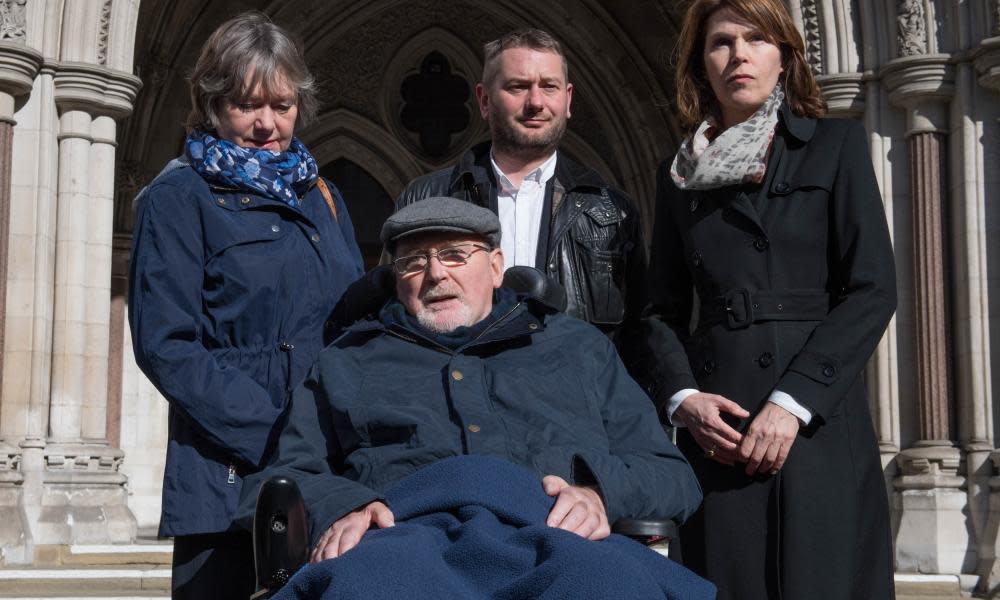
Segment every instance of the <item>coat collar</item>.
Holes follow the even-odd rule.
[[[489,181],[492,185],[496,185],[495,178],[490,161],[491,142],[487,141],[476,145],[463,154],[452,173],[449,189],[453,190],[460,189],[463,177],[470,174],[477,183]],[[569,192],[579,188],[599,188],[606,187],[604,180],[596,171],[572,161],[565,153],[559,152],[555,168],[555,179]]]
[[[787,102],[784,102],[779,111],[779,118],[787,132],[801,142],[808,142],[812,137],[815,131],[816,125],[816,120],[808,117],[800,117],[793,112]]]
[[[544,330],[546,317],[552,313],[552,309],[530,297],[525,297],[518,294],[516,303],[512,309],[503,315],[478,338],[454,350],[445,348],[427,337],[421,332],[412,330],[396,323],[387,324],[376,316],[371,316],[357,322],[346,328],[340,340],[352,339],[352,335],[380,333],[394,335],[409,342],[437,348],[450,353],[461,354],[468,353],[471,348],[480,347],[534,334]],[[354,338],[360,342],[368,337]]]

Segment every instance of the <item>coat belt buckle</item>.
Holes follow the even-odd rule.
[[[747,288],[739,288],[728,291],[724,296],[724,298],[727,325],[731,329],[740,329],[749,327],[754,321],[753,307],[751,300],[751,294]]]

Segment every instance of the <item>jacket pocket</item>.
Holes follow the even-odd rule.
[[[577,243],[577,250],[579,282],[581,291],[588,301],[588,321],[598,324],[616,325],[623,321],[625,305],[621,287],[624,279],[625,260],[623,251],[604,250],[592,247],[586,243]]]

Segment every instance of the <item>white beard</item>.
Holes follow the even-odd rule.
[[[468,327],[474,324],[471,309],[466,304],[462,303],[460,307],[446,311],[437,311],[424,307],[419,310],[415,316],[421,326],[430,331],[437,333],[449,333],[460,327],[464,326]]]

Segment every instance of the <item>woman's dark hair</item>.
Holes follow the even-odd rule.
[[[795,115],[817,118],[826,113],[826,105],[805,56],[804,42],[781,0],[694,0],[687,10],[676,48],[676,66],[675,77],[681,128],[689,135],[710,115],[719,119],[719,104],[712,90],[705,70],[704,49],[707,22],[715,12],[727,8],[759,30],[767,41],[780,48],[784,73],[783,80],[786,101]]]

